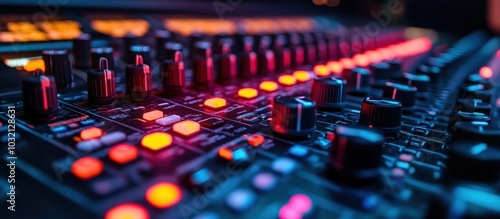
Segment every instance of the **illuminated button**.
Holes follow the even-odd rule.
[[[262,135],[258,134],[254,134],[252,135],[247,138],[247,142],[251,145],[255,147],[256,147],[262,144],[265,140],[265,139]]]
[[[126,134],[122,132],[118,131],[116,131],[102,136],[100,140],[102,144],[107,145],[113,145],[120,142],[124,141],[126,138]]]
[[[337,74],[338,74],[342,73],[343,69],[343,67],[341,63],[339,63],[341,62],[331,61],[327,63],[327,65],[332,73]]]
[[[297,163],[293,160],[289,158],[283,157],[281,157],[276,159],[272,162],[271,167],[274,171],[283,175],[287,175],[293,172],[297,167]]]
[[[310,80],[311,78],[311,76],[309,72],[308,71],[298,70],[293,73],[293,75],[299,83],[300,82],[306,82]]]
[[[488,79],[492,77],[493,76],[493,72],[491,68],[487,66],[483,66],[485,67],[482,67],[479,71],[480,76],[483,78]]]
[[[148,203],[155,207],[160,208],[167,208],[175,205],[181,200],[182,196],[182,192],[176,184],[164,182],[162,183],[158,183],[148,188],[146,192],[146,199]]]
[[[76,148],[81,151],[86,152],[91,152],[96,150],[102,146],[100,145],[102,145],[100,141],[96,139],[90,139],[92,140],[88,140],[82,141],[77,143]]]
[[[218,97],[214,97],[216,98],[211,98],[204,101],[204,106],[205,106],[212,109],[216,110],[217,109],[222,108],[226,106],[227,102],[225,99]]]
[[[200,130],[200,124],[197,122],[189,120],[185,120],[187,121],[182,121],[177,123],[173,125],[173,131],[181,135],[185,136],[189,136],[199,132]]]
[[[125,164],[134,160],[138,157],[138,150],[135,146],[128,144],[121,144],[114,146],[109,150],[108,157],[113,161],[119,164]]]
[[[108,210],[106,214],[105,215],[104,219],[149,219],[149,214],[146,208],[138,204],[132,203],[125,203],[116,206]]]
[[[361,54],[357,54],[353,56],[354,63],[358,66],[363,67],[365,67],[369,65],[370,63],[369,57],[367,55]]]
[[[268,92],[273,92],[277,90],[278,88],[278,84],[276,82],[272,81],[264,81],[260,83],[259,88],[260,90]]]
[[[339,60],[344,69],[352,69],[356,67],[355,64],[352,59],[347,58],[343,58]]]
[[[172,136],[169,134],[161,132],[154,132],[156,133],[151,133],[143,137],[141,141],[142,146],[151,150],[156,151],[167,147],[171,145],[172,143]]]
[[[243,98],[250,99],[255,98],[258,94],[257,90],[252,88],[243,88],[238,91],[238,96]]]
[[[291,75],[281,75],[280,77],[279,75],[278,82],[281,84],[287,86],[295,85],[296,83],[296,78]]]
[[[255,202],[257,197],[255,193],[247,189],[238,189],[233,191],[227,196],[226,201],[226,205],[231,209],[234,211],[239,212],[243,212],[249,209],[253,206]]]
[[[271,191],[273,189],[278,185],[278,181],[276,176],[270,173],[259,173],[258,175],[254,176],[254,178],[252,180],[252,184],[254,188],[260,191],[265,192]]]
[[[302,145],[295,145],[290,148],[289,147],[288,153],[293,156],[298,158],[302,158],[306,157],[309,151],[308,148]]]
[[[330,73],[330,68],[329,70],[328,66],[324,65],[316,65],[313,70],[313,71],[316,75],[321,77],[324,76],[328,76]]]
[[[72,174],[81,179],[85,180],[90,179],[102,173],[102,172],[104,168],[103,164],[99,159],[92,157],[83,157],[73,162],[73,163],[70,170]]]
[[[156,120],[155,123],[164,126],[169,125],[177,122],[181,120],[181,117],[178,115],[170,115]]]
[[[45,65],[43,59],[32,59],[27,62],[26,65],[23,66],[24,70],[29,72],[33,72],[38,69],[45,71]]]
[[[233,158],[233,151],[230,149],[226,147],[223,147],[219,149],[218,153],[219,157],[220,157],[226,160],[232,160]]]
[[[96,127],[93,127],[89,128],[82,130],[80,134],[80,138],[83,140],[87,140],[95,138],[101,137],[103,133],[101,129]]]
[[[147,112],[143,114],[143,119],[148,120],[146,121],[150,121],[158,119],[162,117],[163,117],[163,112],[159,110],[152,110],[154,111]]]

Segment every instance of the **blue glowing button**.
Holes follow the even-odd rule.
[[[126,134],[122,132],[118,131],[117,131],[110,133],[101,137],[101,143],[105,145],[113,145],[121,142],[125,140],[126,138]]]
[[[256,194],[251,191],[252,190],[244,189],[239,189],[232,191],[226,198],[226,205],[232,210],[238,212],[243,212],[249,209],[253,206],[256,200]]]
[[[189,183],[193,186],[198,186],[206,183],[210,180],[212,176],[212,172],[208,169],[207,168],[203,168],[203,169],[198,170],[191,174],[189,181],[190,181]]]
[[[410,165],[409,163],[401,161],[397,161],[395,165],[395,166],[404,170],[405,170],[409,169]]]
[[[297,164],[296,161],[286,157],[281,157],[274,160],[271,165],[272,170],[278,173],[283,175],[287,175],[291,173],[297,168]]]
[[[95,123],[96,121],[92,119],[89,119],[79,122],[83,125],[91,125]]]
[[[79,151],[86,152],[91,152],[96,150],[100,148],[102,144],[101,143],[99,140],[95,139],[89,139],[91,140],[87,140],[79,142],[76,146]]]
[[[51,127],[51,132],[54,133],[58,133],[63,132],[67,130],[67,127],[65,126],[57,126],[52,128]]]
[[[192,218],[193,219],[220,219],[220,218],[216,213],[212,212],[203,212],[199,214]]]
[[[276,176],[270,173],[261,173],[253,177],[252,182],[253,187],[259,191],[266,192],[270,191],[276,187],[278,181]]]
[[[288,153],[293,156],[299,158],[304,158],[309,152],[308,148],[302,145],[295,145],[290,148],[289,147]]]

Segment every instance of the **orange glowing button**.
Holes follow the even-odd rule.
[[[150,219],[149,214],[146,208],[138,204],[132,203],[125,203],[116,206],[108,210],[106,214],[105,215],[104,219]]]
[[[134,160],[138,157],[138,150],[135,146],[128,144],[123,143],[112,147],[109,151],[108,156],[111,160],[119,164],[125,164]]]
[[[369,65],[370,64],[370,60],[369,59],[366,55],[362,54],[357,54],[353,56],[354,63],[358,66],[363,67],[365,67]]]
[[[221,147],[218,151],[218,153],[219,157],[220,157],[226,160],[230,160],[229,161],[233,159],[233,151],[230,149],[226,147]]]
[[[258,134],[254,134],[252,135],[247,138],[247,142],[251,145],[255,147],[256,147],[262,144],[265,140],[265,139],[262,135]]]
[[[257,90],[253,88],[243,88],[238,91],[238,96],[243,98],[250,99],[255,98],[258,94]]]
[[[260,90],[268,92],[273,92],[277,90],[278,88],[278,84],[276,82],[272,81],[264,81],[260,83],[259,88]]]
[[[147,112],[143,114],[143,119],[144,119],[148,121],[152,121],[160,118],[163,117],[163,112],[159,110],[152,110],[154,111]]]
[[[488,79],[492,77],[493,76],[493,72],[491,68],[487,66],[483,66],[485,67],[481,67],[481,69],[479,71],[480,76],[483,78]]]
[[[163,183],[158,183],[148,188],[146,192],[146,199],[148,203],[155,207],[160,208],[167,208],[176,205],[181,200],[182,196],[182,192],[177,185],[172,183],[162,182]]]
[[[281,84],[287,86],[295,85],[296,83],[297,82],[295,77],[291,75],[281,75],[280,77],[279,75],[278,82]]]
[[[189,136],[199,132],[200,130],[200,124],[197,122],[189,120],[185,120],[187,121],[182,121],[174,124],[173,127],[173,131],[181,135],[185,136]]]
[[[298,82],[306,82],[310,80],[311,78],[311,76],[309,72],[307,71],[302,70],[298,70],[294,72],[293,71],[293,76],[295,77]]]
[[[153,151],[157,151],[161,149],[165,148],[171,145],[173,140],[171,135],[166,133],[160,132],[153,132],[155,133],[146,134],[141,141],[142,146],[149,149]]]
[[[101,129],[96,127],[93,127],[89,128],[82,130],[80,134],[80,138],[83,140],[87,140],[95,138],[101,137],[103,133]]]
[[[344,69],[352,69],[356,67],[355,64],[352,59],[348,58],[343,58],[338,61],[342,64],[342,65]]]
[[[330,68],[329,70],[328,66],[324,65],[316,65],[313,69],[313,71],[316,75],[321,77],[330,75]]]
[[[216,98],[211,98],[204,101],[204,106],[205,106],[212,109],[218,109],[226,106],[227,103],[225,99],[218,97],[214,97]]]
[[[343,67],[341,63],[336,61],[329,61],[327,64],[327,65],[332,73],[337,74],[338,74],[342,73],[343,69]]]
[[[32,72],[38,69],[45,71],[45,65],[43,59],[31,59],[33,60],[29,60],[23,67],[25,71]]]
[[[102,162],[98,159],[93,157],[86,156],[88,157],[84,157],[80,158],[73,162],[70,169],[71,173],[77,177],[84,180],[90,179],[102,173],[104,166]]]

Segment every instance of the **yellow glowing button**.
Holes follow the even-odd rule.
[[[155,207],[160,208],[167,208],[175,205],[181,200],[182,196],[182,192],[177,185],[172,183],[162,182],[163,183],[158,183],[148,188],[146,192],[146,199],[148,203]]]
[[[356,67],[354,61],[352,59],[348,58],[343,58],[338,61],[342,64],[342,65],[344,69],[352,69]]]
[[[106,214],[105,215],[104,219],[149,219],[149,214],[146,208],[138,204],[132,203],[125,203],[116,206],[108,210]]]
[[[143,119],[144,119],[148,121],[152,121],[160,118],[163,117],[163,112],[159,110],[152,110],[154,111],[147,112],[143,114]]]
[[[103,171],[104,167],[103,163],[98,159],[93,157],[83,157],[73,162],[70,169],[71,173],[77,177],[84,180],[90,179],[98,175]]]
[[[298,70],[294,72],[293,71],[293,76],[295,77],[298,82],[306,82],[310,80],[311,78],[311,76],[309,72],[307,71],[302,70]]]
[[[125,164],[134,160],[138,157],[138,150],[135,146],[128,144],[123,143],[125,144],[120,144],[112,147],[109,151],[108,153],[108,157],[113,161],[119,164]]]
[[[268,92],[273,92],[277,90],[278,88],[278,84],[276,82],[272,81],[264,81],[260,83],[259,88],[260,90]]]
[[[43,59],[31,59],[33,60],[29,60],[23,67],[25,71],[32,72],[38,69],[45,71],[45,65]]]
[[[313,69],[313,71],[316,75],[321,77],[330,75],[330,68],[329,70],[328,66],[324,65],[316,65]]]
[[[354,63],[358,66],[365,67],[369,65],[370,63],[369,57],[367,55],[361,54],[357,54],[353,56]]]
[[[332,73],[337,74],[338,74],[342,73],[343,69],[343,67],[341,63],[336,61],[331,61],[327,63],[327,65]]]
[[[156,132],[145,135],[141,141],[142,146],[151,150],[156,151],[167,147],[171,145],[172,143],[172,136],[169,134],[161,132]]]
[[[250,99],[255,98],[258,94],[257,90],[253,88],[243,88],[238,91],[238,96],[243,98]]]
[[[227,103],[225,99],[218,97],[214,97],[216,98],[211,98],[204,101],[204,106],[205,106],[212,109],[218,109],[226,106]]]
[[[218,153],[219,157],[220,157],[226,160],[232,160],[233,158],[233,151],[226,147],[221,147],[218,151]]]
[[[173,131],[181,135],[185,136],[189,136],[199,132],[200,130],[200,124],[197,122],[189,120],[185,120],[187,121],[182,121],[177,123],[173,125]]]
[[[291,75],[281,75],[280,77],[279,75],[278,82],[281,84],[287,86],[295,85],[296,83],[297,82],[295,77]]]
[[[89,128],[82,130],[80,134],[80,138],[83,140],[87,140],[95,138],[101,137],[103,133],[101,129],[96,127],[93,127]]]
[[[258,134],[254,134],[252,135],[247,138],[247,142],[251,145],[255,147],[256,147],[262,144],[265,140],[265,139],[262,135]]]

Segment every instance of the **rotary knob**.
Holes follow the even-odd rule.
[[[114,70],[114,60],[113,49],[110,47],[104,47],[102,48],[95,48],[91,49],[91,65],[92,69],[99,69],[100,63],[100,59],[102,58],[106,58],[108,61],[108,69],[110,70]]]
[[[408,85],[416,87],[418,92],[425,92],[429,91],[430,85],[430,77],[426,75],[417,75],[409,73],[404,73],[403,75],[402,82]]]
[[[217,61],[218,73],[217,78],[217,82],[223,85],[226,85],[231,83],[236,76],[237,71],[237,67],[236,58],[235,54],[231,53],[231,43],[228,39],[227,41],[220,41],[220,55],[218,60]]]
[[[243,51],[240,55],[239,57],[238,78],[243,79],[249,79],[255,76],[257,73],[258,62],[257,55],[253,50],[253,38],[249,37],[245,37],[243,40]]]
[[[95,107],[102,108],[109,107],[113,107],[115,103],[116,97],[116,86],[115,75],[113,71],[108,69],[108,62],[106,58],[101,58],[100,63],[99,69],[89,70],[87,74],[87,80],[88,98],[89,104]]]
[[[370,65],[370,71],[372,72],[372,76],[374,83],[374,87],[384,87],[385,82],[390,78],[392,72],[388,63],[382,62],[378,62]]]
[[[163,80],[163,84],[164,94],[167,96],[174,96],[182,93],[182,89],[185,84],[185,70],[184,63],[182,60],[182,55],[181,51],[176,51],[172,59],[167,59],[162,63],[161,68],[161,73]]]
[[[347,81],[347,84],[346,89],[347,93],[355,95],[365,95],[369,92],[370,88],[370,71],[366,69],[362,68],[356,68],[358,67],[351,69],[347,69],[342,73],[342,77]]]
[[[127,60],[127,63],[130,64],[134,64],[136,61],[136,55],[140,55],[142,57],[143,61],[144,64],[149,65],[151,64],[150,47],[145,45],[134,45],[129,48],[129,56]]]
[[[324,78],[318,78],[313,80],[311,90],[311,99],[315,101],[318,108],[338,110],[343,108],[345,101],[346,93],[345,88],[347,81],[333,77],[326,77]]]
[[[272,113],[272,119],[270,123],[270,126],[273,131],[279,134],[290,136],[303,136],[312,135],[316,127],[316,105],[314,101],[305,97],[298,97],[288,96],[282,97],[278,96],[274,98]]]
[[[56,85],[55,80],[52,76],[46,76],[42,75],[41,71],[37,70],[34,76],[29,77],[23,80],[23,108],[25,115],[35,120],[46,121],[50,120],[56,116],[58,110],[57,93],[57,89]]]
[[[500,148],[500,129],[494,126],[487,123],[487,122],[474,121],[472,122],[457,122],[454,126],[452,130],[453,134],[451,138],[451,142],[468,141],[472,141],[479,140],[486,143],[491,146],[495,147]]]
[[[362,184],[371,182],[377,178],[380,173],[379,169],[382,164],[382,146],[384,142],[384,136],[379,131],[365,127],[355,126],[338,126],[334,131],[335,137],[330,148],[330,153],[326,171],[329,176],[335,180],[352,184]]]
[[[488,116],[491,114],[491,105],[487,102],[483,102],[482,100],[478,99],[460,99],[458,100],[457,100],[453,109],[453,112],[463,111],[466,112],[477,112],[482,113]]]
[[[383,91],[383,97],[390,98],[390,99],[399,100],[402,104],[402,108],[403,112],[411,112],[415,108],[415,104],[417,96],[417,88],[415,87],[390,82],[386,82]]]
[[[53,76],[58,87],[68,87],[72,85],[73,81],[73,75],[68,53],[66,50],[50,50],[46,51],[43,51],[43,58],[45,66],[45,71],[46,75]]]
[[[201,86],[205,86],[212,82],[214,78],[214,69],[212,56],[211,45],[209,42],[198,42],[195,46],[193,64],[193,80],[194,84]]]
[[[360,115],[359,120],[359,124],[367,126],[371,128],[377,128],[383,132],[387,134],[394,134],[398,132],[401,128],[401,124],[402,104],[399,100],[395,100],[386,98],[380,98],[366,97],[362,102]]]
[[[151,96],[152,88],[152,77],[149,66],[143,63],[142,55],[136,55],[135,65],[128,65],[126,68],[126,86],[127,92],[130,96],[133,101],[143,101]]]
[[[73,45],[72,50],[74,62],[74,67],[80,69],[90,69],[90,62],[91,42],[91,38],[90,34],[84,33],[74,39],[73,40]]]
[[[484,142],[480,142],[476,140],[482,140],[477,138],[473,141],[460,141],[452,143],[448,154],[449,159],[447,165],[446,176],[448,180],[462,180],[480,182],[488,183],[500,181],[500,163],[500,149],[491,146]]]
[[[491,118],[485,114],[484,113],[476,112],[471,112],[460,111],[456,112],[452,112],[450,115],[450,118],[448,122],[447,132],[451,134],[454,133],[455,125],[458,122],[482,122],[488,124],[491,122]]]

